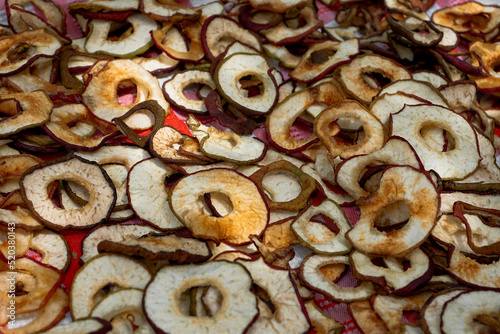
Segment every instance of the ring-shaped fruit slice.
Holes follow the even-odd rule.
[[[49,226],[57,229],[72,228],[87,228],[108,218],[114,207],[116,199],[116,190],[107,173],[96,163],[88,161],[80,157],[68,155],[68,156],[39,164],[27,170],[20,179],[21,193],[23,198],[33,215]],[[88,190],[90,197],[88,203],[79,209],[71,209],[67,210],[56,207],[48,196],[47,189],[52,183],[61,179],[80,183]]]
[[[71,314],[74,320],[86,317],[90,315],[96,303],[94,299],[95,295],[103,288],[109,285],[114,285],[123,288],[129,288],[144,289],[151,278],[151,273],[142,263],[125,256],[117,254],[102,254],[93,258],[78,270],[73,280],[70,293],[70,300]]]
[[[339,105],[333,105],[325,109],[316,117],[314,125],[314,130],[317,135],[325,146],[330,154],[335,157],[340,157],[344,159],[361,154],[368,154],[376,151],[383,147],[385,139],[385,132],[382,123],[364,107],[355,100],[342,100]],[[332,136],[331,124],[342,118],[353,118],[360,121],[364,131],[364,138],[352,145],[346,145],[342,139],[338,140]]]
[[[228,169],[216,168],[191,174],[179,180],[170,191],[169,200],[172,210],[182,223],[192,231],[194,236],[219,241],[225,241],[236,244],[249,243],[249,235],[260,235],[267,225],[269,218],[269,211],[265,200],[261,191],[253,181],[239,173]],[[232,205],[232,211],[221,217],[214,216],[205,208],[204,193],[218,193],[228,197]]]
[[[182,71],[176,74],[170,79],[164,83],[162,88],[165,98],[178,110],[183,110],[188,112],[201,113],[207,112],[207,109],[203,100],[196,100],[188,98],[183,92],[191,85],[204,85],[209,87],[213,90],[217,88],[209,72],[195,69]]]
[[[219,92],[228,102],[245,113],[251,115],[263,115],[269,112],[278,101],[278,94],[276,82],[270,71],[271,68],[265,57],[259,54],[238,53],[234,53],[221,61],[217,66],[213,78]],[[250,97],[247,91],[241,87],[240,80],[247,76],[255,77],[263,86],[258,96]]]
[[[438,191],[429,174],[408,166],[393,166],[384,170],[378,190],[369,196],[357,202],[360,208],[361,214],[360,219],[350,231],[346,233],[346,237],[357,250],[368,255],[400,257],[404,256],[424,242],[427,237],[431,232],[436,223],[440,202]],[[410,216],[408,222],[401,228],[390,231],[379,231],[375,226],[377,215],[385,208],[396,202],[402,202],[409,208]]]
[[[268,116],[266,120],[266,131],[271,144],[276,148],[287,153],[293,153],[301,150],[317,141],[317,137],[313,135],[306,139],[300,140],[296,139],[291,135],[290,130],[295,120],[308,108],[316,104],[323,104],[328,106],[338,104],[345,96],[339,86],[333,81],[328,81],[321,84],[301,90],[290,95],[277,105]]]
[[[121,116],[127,112],[138,103],[148,100],[157,100],[158,104],[168,113],[170,109],[169,103],[165,99],[157,79],[146,70],[138,64],[131,60],[125,59],[117,59],[110,61],[100,61],[95,64],[87,74],[87,86],[85,90],[82,94],[83,101],[87,106],[96,116],[109,122],[116,118]],[[120,83],[129,80],[137,86],[137,98],[133,104],[126,106],[119,103],[117,96],[117,90]],[[154,117],[148,112],[137,112],[125,121],[130,128],[138,130],[143,130],[151,128],[154,124]]]
[[[213,261],[198,265],[166,266],[159,271],[145,290],[143,304],[144,311],[152,326],[160,333],[168,333],[172,334],[189,332],[193,333],[222,334],[233,334],[244,333],[258,314],[256,296],[250,291],[253,282],[249,273],[242,265],[225,261]],[[183,311],[179,300],[182,293],[192,287],[208,285],[216,287],[221,293],[223,299],[220,309],[213,317],[199,317],[191,316]]]
[[[435,105],[422,105],[410,106],[406,105],[400,112],[392,115],[392,135],[400,136],[406,139],[415,150],[420,158],[425,169],[436,171],[443,180],[458,180],[463,179],[473,172],[478,168],[481,157],[479,153],[478,142],[474,129],[463,117],[449,109]],[[455,141],[454,149],[444,152],[433,149],[427,144],[421,133],[422,129],[429,126],[438,127],[449,132]]]
[[[176,46],[169,43],[169,32],[172,27],[171,23],[164,24],[162,28],[151,32],[152,39],[157,47],[173,59],[181,61],[197,63],[203,59],[205,55],[202,45],[201,38],[201,31],[202,27],[199,22],[186,20],[179,22],[176,26],[182,33],[185,38],[189,39],[189,50],[179,50]]]

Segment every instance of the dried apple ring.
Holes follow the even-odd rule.
[[[177,182],[169,194],[169,202],[174,213],[184,225],[190,229],[195,237],[207,238],[216,241],[225,241],[235,244],[250,243],[249,235],[260,235],[267,225],[269,218],[269,211],[265,200],[261,191],[254,182],[236,171],[220,168],[215,168],[190,174]],[[232,211],[221,217],[215,217],[205,208],[204,193],[221,193],[229,198],[232,205]]]
[[[431,232],[436,223],[440,202],[439,194],[429,174],[408,166],[393,166],[384,170],[378,190],[364,199],[357,202],[361,211],[361,218],[352,229],[346,233],[346,238],[350,241],[354,248],[363,253],[369,255],[400,257],[404,256],[424,242],[427,237]],[[390,231],[380,231],[375,226],[377,217],[386,207],[401,202],[408,206],[409,214],[408,222],[401,228]]]
[[[316,134],[324,144],[330,154],[335,157],[339,156],[344,159],[361,154],[368,154],[377,151],[384,145],[385,137],[385,132],[382,123],[372,114],[359,103],[353,100],[343,100],[340,104],[331,106],[322,111],[315,119],[314,130]],[[347,117],[355,118],[361,122],[364,132],[364,137],[358,142],[352,145],[347,145],[341,138],[337,139],[331,135],[331,124],[342,118],[349,118]],[[340,134],[341,129],[337,126]]]
[[[98,164],[76,156],[68,155],[68,156],[42,163],[27,170],[20,179],[21,193],[23,198],[33,215],[49,226],[57,229],[72,228],[87,228],[108,218],[114,207],[116,199],[116,190],[110,178]],[[61,179],[72,181],[82,184],[88,190],[90,197],[88,203],[79,209],[70,209],[66,210],[56,207],[47,193],[48,186]]]
[[[369,104],[374,96],[376,96],[384,85],[375,80],[378,87],[372,87],[364,76],[372,77],[381,76],[392,82],[398,80],[407,79],[411,79],[411,73],[403,66],[391,59],[374,54],[366,54],[356,57],[353,61],[348,64],[342,65],[335,70],[334,75],[338,81],[350,96],[364,104]]]
[[[125,59],[117,59],[109,61],[100,61],[95,64],[86,75],[87,86],[82,94],[83,101],[87,106],[96,116],[109,122],[116,118],[121,116],[127,112],[133,107],[139,103],[148,100],[156,100],[161,107],[168,113],[170,109],[169,103],[164,99],[162,91],[156,78],[138,64],[131,60]],[[117,91],[119,83],[129,80],[137,86],[137,98],[133,104],[126,106],[120,104],[117,98]],[[149,129],[153,126],[155,121],[153,116],[146,111],[141,111],[131,116],[126,120],[126,124],[132,129],[141,130]]]
[[[425,169],[436,171],[443,180],[458,180],[463,179],[473,172],[478,168],[481,157],[479,153],[478,141],[474,129],[463,117],[449,109],[435,105],[422,105],[410,106],[406,105],[400,112],[391,115],[392,119],[392,135],[400,136],[406,139],[415,150],[420,158]],[[454,148],[446,152],[435,150],[430,147],[422,136],[421,132],[423,128],[428,126],[439,127],[449,132],[455,141]]]

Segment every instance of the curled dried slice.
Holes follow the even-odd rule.
[[[152,154],[165,163],[186,164],[201,164],[209,162],[202,157],[204,157],[200,150],[200,145],[196,139],[188,135],[182,133],[173,127],[166,125],[151,133],[151,138],[149,142],[149,147]]]
[[[446,302],[443,308],[441,319],[441,332],[445,334],[458,333],[476,333],[491,330],[498,331],[498,315],[500,311],[500,292],[492,291],[466,291]],[[490,316],[496,323],[496,330],[485,324],[480,323],[479,318],[483,316]]]
[[[267,225],[269,218],[269,210],[261,192],[255,183],[238,172],[227,169],[212,169],[191,174],[179,180],[169,192],[169,202],[172,210],[182,223],[192,231],[194,236],[220,241],[224,240],[235,244],[248,243],[250,235],[260,235]],[[207,193],[218,193],[228,198],[231,205],[231,210],[228,214],[221,217],[213,216],[205,206],[203,195]]]
[[[200,15],[198,11],[194,8],[190,8],[186,6],[179,4],[176,2],[166,2],[155,0],[141,0],[140,3],[140,10],[146,15],[150,17],[155,20],[162,21],[173,22],[178,21],[184,19],[190,20],[194,20]]]
[[[39,15],[34,14],[46,23],[46,24],[55,28],[59,32],[64,34],[66,29],[65,19],[66,17],[65,11],[62,9],[60,5],[54,2],[47,1],[41,0],[10,0],[6,2],[6,11],[9,12],[12,5],[18,8],[29,8],[30,5],[34,6],[43,13]],[[19,32],[34,29],[29,29],[30,27],[17,26],[12,28],[15,32]],[[8,13],[9,19],[11,26],[15,23],[12,20],[11,13]],[[15,22],[18,23],[23,23],[21,22]]]
[[[321,84],[305,89],[299,91],[290,95],[277,105],[268,116],[266,120],[266,132],[270,141],[271,145],[280,150],[290,153],[298,152],[317,141],[317,137],[313,135],[306,139],[296,139],[291,135],[290,130],[296,119],[308,108],[316,104],[333,105],[338,105],[341,99],[346,98],[338,85],[333,81],[328,81]]]
[[[441,93],[441,92],[428,83],[423,81],[418,81],[414,79],[403,79],[391,83],[387,85],[380,91],[379,96],[381,96],[384,94],[395,94],[401,92],[416,98],[431,102],[433,104],[445,107],[448,107],[448,102]]]
[[[25,255],[28,251],[32,242],[32,233],[19,228],[14,230],[13,229],[14,234],[8,233],[6,231],[0,230],[0,251],[6,260],[12,259],[19,258]],[[10,228],[9,232],[13,231]]]
[[[324,254],[343,254],[347,253],[351,250],[351,246],[345,238],[345,234],[351,227],[351,226],[345,214],[339,206],[334,202],[330,200],[325,200],[317,206],[311,206],[301,213],[292,223],[291,228],[293,232],[301,242],[302,245],[313,250],[315,253]],[[318,215],[322,215],[319,221],[312,220]]]
[[[68,155],[68,156],[42,163],[27,170],[23,175],[20,181],[22,197],[33,215],[49,226],[60,229],[69,228],[87,228],[108,218],[114,207],[116,200],[116,190],[106,172],[97,164],[76,156]],[[65,210],[56,207],[48,196],[47,189],[52,183],[62,179],[70,180],[82,184],[90,194],[89,202],[80,209],[73,209]]]
[[[443,37],[443,32],[436,28],[432,22],[422,20],[412,17],[407,17],[404,21],[399,21],[390,16],[388,16],[387,20],[392,29],[395,33],[395,37],[402,41],[414,46],[427,47],[432,47],[439,43]]]
[[[441,333],[441,316],[443,308],[446,302],[450,300],[466,290],[463,288],[452,288],[437,293],[427,300],[427,301],[422,308],[420,313],[420,317],[422,328],[426,333],[433,334],[437,334]]]
[[[70,4],[68,7],[69,10],[85,9],[86,10],[96,12],[104,12],[108,11],[113,12],[118,12],[135,10],[139,9],[139,0],[126,0],[117,2],[111,1],[93,0],[89,0],[91,1],[79,2]]]
[[[30,248],[34,250],[42,256],[40,262],[51,266],[64,272],[69,268],[71,258],[71,254],[69,246],[65,238],[60,234],[47,229],[43,229],[34,233]]]
[[[259,54],[235,53],[220,61],[217,66],[213,78],[219,92],[228,102],[243,112],[249,115],[263,115],[268,113],[278,101],[278,94],[276,81],[274,77],[271,73],[271,68],[265,57]],[[250,96],[247,90],[243,89],[241,80],[249,76],[262,85],[257,96]]]
[[[341,287],[329,279],[326,275],[322,273],[321,268],[333,264],[338,264],[349,265],[349,260],[347,256],[338,255],[332,256],[311,254],[304,259],[300,268],[300,277],[303,284],[313,290],[323,294],[329,299],[341,302],[348,302],[368,299],[376,292],[372,283],[365,281],[355,287]]]
[[[42,229],[44,225],[32,215],[29,210],[25,209],[21,207],[17,206],[15,209],[11,210],[4,209],[0,209],[0,225],[7,226],[11,226],[8,224],[14,224],[17,228],[21,228],[27,231],[30,231]]]
[[[366,254],[399,257],[404,256],[424,242],[435,225],[439,211],[439,197],[436,187],[429,174],[408,166],[393,166],[384,170],[378,190],[366,198],[357,202],[361,211],[361,218],[350,231],[346,233],[346,237],[356,249]],[[381,231],[375,227],[378,217],[383,217],[384,211],[390,211],[391,206],[401,203],[408,209],[409,215],[408,220],[403,227],[390,231]],[[399,222],[389,222],[393,225]]]
[[[109,122],[115,118],[123,115],[137,104],[146,100],[156,100],[167,113],[170,109],[169,103],[165,100],[157,79],[146,70],[138,64],[131,60],[125,59],[117,59],[110,61],[100,61],[95,64],[86,75],[87,81],[87,85],[82,95],[83,101],[87,106],[96,116]],[[137,87],[137,97],[133,104],[126,106],[120,104],[117,98],[117,90],[120,83],[129,80]],[[134,114],[126,120],[127,125],[132,129],[143,130],[151,128],[154,124],[154,117],[145,111]]]
[[[151,35],[156,46],[170,57],[176,60],[196,63],[202,60],[205,54],[202,46],[201,35],[202,26],[199,22],[186,20],[178,23],[175,27],[180,30],[184,39],[188,39],[189,50],[184,51],[182,47],[178,47],[169,40],[169,34],[172,29],[172,23],[165,23],[162,28],[151,32]]]
[[[390,59],[374,54],[368,54],[356,57],[352,62],[340,66],[335,70],[334,75],[337,80],[342,86],[349,96],[365,104],[369,104],[373,97],[377,95],[384,85],[383,81],[387,80],[391,82],[404,79],[411,79],[411,74],[408,70],[398,63]],[[380,81],[376,77],[381,77],[385,79]],[[370,84],[374,82],[375,87]]]
[[[166,266],[159,271],[145,290],[143,303],[145,315],[156,331],[163,333],[183,333],[187,332],[208,333],[244,333],[248,327],[254,320],[258,313],[256,297],[250,290],[252,284],[252,280],[247,270],[240,264],[223,261],[213,261],[198,265]],[[180,295],[190,287],[209,285],[216,287],[221,293],[223,301],[216,315],[212,317],[200,317],[190,316],[188,312],[182,310],[179,300]]]
[[[500,51],[500,47],[498,44],[488,43],[477,41],[471,45],[469,49],[475,56],[471,58],[471,65],[476,66],[483,66],[489,75],[484,77],[480,76],[471,76],[477,85],[478,89],[487,93],[491,93],[495,95],[499,94],[500,79],[496,68],[496,64]],[[498,10],[500,15],[500,7]]]
[[[56,326],[49,330],[44,332],[46,334],[104,334],[110,332],[113,328],[109,322],[104,320],[100,318],[89,317],[87,318],[83,318],[79,320],[73,322],[69,324]]]
[[[163,92],[165,97],[175,108],[189,112],[201,113],[208,112],[203,99],[197,100],[188,98],[184,93],[191,86],[198,85],[211,87],[212,91],[216,86],[209,72],[195,69],[179,72],[163,84]]]
[[[328,315],[313,301],[309,301],[305,303],[305,307],[313,328],[319,334],[325,334],[329,333],[336,334],[342,333],[346,328],[338,322],[332,317]]]
[[[356,324],[364,333],[368,332],[374,334],[384,334],[388,333],[387,327],[373,309],[369,300],[364,300],[362,301],[358,301],[352,302],[348,304],[348,309],[350,314],[353,318]]]
[[[384,145],[385,139],[385,132],[382,123],[358,102],[351,100],[342,100],[340,104],[331,106],[322,111],[315,119],[314,126],[314,131],[319,138],[333,157],[348,158],[355,155],[364,154],[368,154],[378,150]],[[361,123],[363,134],[362,139],[354,140],[351,146],[348,140],[345,140],[342,136],[343,129],[340,123],[342,119],[353,119]]]
[[[390,115],[395,113],[402,109],[406,105],[413,105],[426,103],[427,101],[415,95],[410,95],[400,91],[393,94],[385,93],[378,96],[375,99],[371,104],[369,109],[371,113],[377,117],[382,123],[386,129],[389,127],[389,123]]]
[[[0,171],[0,192],[5,193],[9,193],[18,189],[19,189],[19,180],[23,173],[27,170],[33,166],[37,165],[43,161],[43,160],[33,155],[27,154],[17,154],[13,155],[4,156],[0,157],[0,166],[2,167]]]
[[[449,109],[435,105],[417,105],[415,106],[406,106],[399,112],[392,115],[392,134],[398,136],[404,137],[415,150],[420,158],[424,167],[428,170],[435,170],[443,180],[459,180],[464,178],[473,172],[477,169],[481,158],[479,152],[478,144],[475,132],[469,123],[459,115]],[[421,134],[421,130],[427,126],[434,126],[445,130],[450,133],[454,140],[454,148],[446,152],[443,152],[430,148]]]
[[[71,315],[75,320],[89,316],[96,303],[94,297],[105,287],[109,285],[115,285],[124,288],[131,288],[144,289],[151,278],[151,273],[144,265],[137,261],[121,255],[115,254],[103,254],[93,258],[82,266],[75,275],[71,286],[70,299]]]
[[[33,91],[35,92],[26,93],[2,94],[0,101],[1,109],[2,113],[10,115],[6,117],[2,117],[0,124],[0,138],[1,138],[18,133],[23,130],[39,126],[47,122],[49,119],[53,106],[53,104],[48,95],[42,91]],[[14,108],[4,108],[5,104],[11,102],[14,104]]]
[[[91,231],[83,238],[81,247],[82,251],[82,255],[80,257],[80,262],[86,262],[98,254],[98,244],[105,240],[116,242],[120,242],[129,239],[137,238],[150,233],[155,233],[160,232],[156,229],[146,225],[138,225],[134,224],[130,225],[118,225],[106,225],[97,227]]]
[[[300,0],[277,0],[279,1],[271,0],[273,1],[267,0],[250,0],[249,3],[253,8],[280,13],[284,13],[289,10],[295,7],[299,7],[305,4],[308,1]]]

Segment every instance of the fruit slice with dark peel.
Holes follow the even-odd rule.
[[[353,58],[359,54],[359,41],[356,39],[351,39],[344,42],[325,41],[325,42],[315,44],[309,48],[305,54],[303,55],[301,60],[290,74],[293,79],[303,82],[309,82],[321,79],[324,76],[338,66],[348,62]]]
[[[428,170],[435,170],[443,180],[459,180],[466,177],[477,169],[481,158],[479,152],[477,138],[475,132],[469,123],[460,116],[451,110],[446,108],[434,105],[419,105],[415,106],[406,106],[398,113],[391,115],[392,134],[398,136],[405,138],[418,154],[424,167]],[[441,152],[430,148],[423,138],[420,133],[424,126],[432,126],[441,128],[449,132],[455,141],[454,149],[445,152]],[[468,159],[463,159],[465,155]]]
[[[113,328],[111,324],[107,321],[100,318],[94,317],[90,317],[84,318],[73,322],[69,324],[56,326],[49,330],[44,332],[46,334],[104,334],[110,332]]]
[[[441,334],[441,316],[443,308],[446,302],[450,300],[460,294],[467,290],[459,287],[460,288],[454,288],[441,291],[429,298],[422,308],[420,314],[420,319],[422,328],[425,333],[434,334]]]
[[[357,250],[369,255],[373,255],[399,257],[404,256],[424,242],[435,226],[439,210],[440,201],[437,189],[429,174],[408,166],[393,166],[384,170],[379,187],[373,194],[357,202],[361,212],[361,218],[350,231],[346,233],[346,237]],[[386,210],[390,210],[391,204],[403,202],[408,208],[409,215],[408,220],[401,228],[390,231],[381,231],[375,227],[376,221]],[[398,222],[390,222],[393,224]]]
[[[107,252],[123,254],[129,256],[143,258],[153,260],[167,260],[173,264],[193,263],[202,262],[209,259],[212,255],[210,250],[205,241],[188,237],[179,236],[174,233],[164,234],[155,233],[157,234],[150,233],[150,234],[135,238],[116,242],[116,241],[103,240],[98,245],[98,249],[99,253]]]
[[[268,207],[261,191],[252,180],[233,170],[216,168],[191,174],[179,180],[169,192],[169,202],[172,210],[182,223],[192,231],[194,236],[219,241],[226,241],[236,244],[249,243],[249,235],[260,235],[268,224],[269,216]],[[202,195],[206,193],[220,193],[229,198],[232,210],[226,216],[216,217],[207,211]]]
[[[180,30],[184,38],[188,40],[189,50],[184,51],[184,50],[178,48],[169,42],[168,36],[172,26],[171,23],[164,24],[161,29],[151,31],[151,36],[156,46],[171,58],[176,60],[194,63],[198,63],[203,59],[205,55],[201,40],[201,34],[202,26],[199,22],[186,20],[177,23],[175,26]]]
[[[98,244],[105,240],[116,242],[120,242],[125,240],[137,238],[150,233],[158,233],[159,231],[151,226],[131,224],[123,225],[118,224],[114,225],[101,225],[91,231],[83,238],[81,247],[82,251],[82,255],[80,257],[80,262],[86,262],[99,254],[98,249]]]
[[[61,271],[66,272],[69,267],[71,259],[71,252],[68,244],[65,238],[60,234],[47,229],[43,229],[34,233],[30,248],[36,251],[42,257],[40,262],[51,266]]]
[[[209,162],[200,159],[204,156],[200,151],[199,144],[197,140],[190,136],[182,133],[173,127],[166,125],[151,133],[151,138],[149,142],[149,146],[151,153],[163,162],[167,164],[169,163],[180,164],[201,164]],[[185,152],[191,152],[188,156]],[[184,153],[180,151],[184,149]]]
[[[330,300],[341,302],[349,302],[369,299],[376,291],[374,285],[370,282],[365,281],[355,287],[343,287],[338,285],[327,277],[321,270],[321,268],[332,264],[338,264],[349,265],[349,260],[347,256],[337,255],[333,256],[323,255],[311,254],[303,260],[300,269],[300,278],[304,285],[315,291],[323,294]]]
[[[348,64],[342,65],[336,68],[334,75],[337,80],[342,86],[348,95],[364,104],[369,104],[374,96],[376,96],[385,85],[384,81],[394,82],[398,80],[411,78],[411,73],[403,66],[391,59],[374,54],[368,54],[357,57]],[[370,79],[382,77],[380,81],[376,80],[377,87],[372,87],[369,82],[366,76]]]
[[[315,301],[309,301],[305,303],[305,307],[307,311],[308,316],[315,331],[319,334],[339,334],[345,331],[345,327],[338,322],[332,317],[328,315],[316,305]]]
[[[444,33],[437,29],[432,22],[422,20],[412,17],[408,17],[402,21],[397,20],[390,16],[388,16],[387,20],[392,29],[395,33],[395,37],[414,46],[423,47],[433,47],[441,41]]]
[[[411,5],[413,2],[410,0],[406,1],[390,0],[384,0],[384,3],[388,10],[400,13],[418,18],[422,20],[429,20],[429,18],[425,11],[420,9],[416,10]],[[429,2],[430,3],[433,1]]]
[[[45,224],[56,229],[75,228],[87,228],[99,223],[108,218],[114,207],[116,200],[116,190],[107,173],[97,164],[76,156],[68,155],[68,156],[42,163],[27,170],[23,175],[20,181],[22,197],[32,213]],[[55,181],[62,179],[73,180],[83,185],[90,194],[89,203],[80,209],[66,210],[58,208],[53,204],[47,193],[47,187]]]
[[[126,256],[115,254],[102,254],[93,258],[82,267],[76,273],[71,286],[70,298],[71,316],[75,320],[89,316],[96,303],[94,297],[105,287],[109,285],[114,285],[123,288],[131,288],[144,289],[151,278],[151,273],[143,264]]]
[[[0,165],[3,167],[0,171],[0,192],[5,193],[9,193],[18,189],[19,189],[19,180],[23,173],[27,170],[33,166],[37,165],[43,161],[42,159],[33,155],[27,154],[18,154],[5,156],[0,157]]]
[[[168,266],[161,268],[147,287],[144,294],[143,307],[146,317],[156,331],[163,333],[183,333],[187,332],[208,333],[244,333],[258,315],[256,296],[250,291],[252,284],[252,280],[247,270],[240,264],[223,261],[213,261],[197,265]],[[179,304],[179,296],[188,289],[199,285],[210,285],[215,287],[221,292],[223,300],[221,307],[214,317],[194,317],[183,311]]]
[[[190,8],[184,5],[182,5],[176,2],[166,2],[154,0],[141,0],[140,3],[140,8],[141,12],[155,20],[159,21],[174,22],[185,19],[188,20],[195,20],[199,17],[200,13],[194,8]]]
[[[304,307],[297,293],[295,286],[291,280],[289,271],[276,268],[271,266],[265,262],[263,256],[254,261],[240,260],[236,262],[243,265],[249,271],[253,281],[258,287],[266,291],[269,297],[269,300],[275,308],[271,316],[260,315],[251,326],[246,333],[288,333],[292,332],[301,333],[306,333],[310,327],[309,319],[304,313]]]
[[[486,291],[467,291],[460,294],[445,303],[441,317],[441,330],[443,334],[460,333],[477,333],[483,331],[493,330],[493,332],[497,332],[499,328],[498,315],[500,311],[500,292],[484,290]],[[481,323],[480,316],[490,316],[496,323],[496,329]]]
[[[306,210],[301,212],[294,220],[290,226],[293,232],[301,242],[302,245],[312,250],[316,253],[323,254],[338,255],[348,253],[352,247],[345,238],[345,234],[351,227],[351,226],[345,214],[339,206],[334,202],[330,200],[325,200],[317,206],[309,206]],[[317,215],[321,215],[318,221],[313,220]]]
[[[14,101],[18,109],[6,117],[2,117],[2,121],[0,123],[0,138],[3,138],[29,128],[33,128],[42,125],[48,121],[53,107],[53,104],[48,95],[42,91],[36,91],[28,93],[2,94],[0,102]],[[7,111],[2,108],[2,113]]]
[[[0,251],[5,259],[19,258],[25,255],[29,251],[32,240],[32,233],[19,228],[15,229],[9,229],[9,232],[0,229]],[[9,235],[12,235],[12,231],[14,234],[15,242],[15,246],[12,245],[12,240],[9,245]]]
[[[65,11],[61,7],[61,6],[54,2],[39,0],[11,0],[6,2],[6,11],[9,11],[11,5],[19,6],[19,7],[24,9],[30,6],[34,6],[41,11],[40,15],[36,15],[41,19],[43,18],[46,23],[59,31],[60,33],[64,34],[66,29],[65,19],[66,17]],[[16,29],[13,29],[17,32],[20,32]],[[23,31],[30,29],[21,29]],[[6,14],[10,16],[10,13]]]
[[[41,222],[32,215],[30,211],[22,207],[16,206],[14,210],[0,209],[0,225],[7,227],[8,226],[13,226],[9,224],[14,224],[16,228],[21,228],[27,231],[40,230],[45,226]]]
[[[362,301],[357,301],[349,303],[348,306],[349,313],[353,318],[356,324],[363,333],[382,334],[388,333],[388,330],[385,324],[373,309],[369,300],[364,300]]]
[[[216,160],[221,160],[243,164],[249,164],[262,160],[266,153],[267,149],[267,145],[259,140],[255,138],[247,136],[241,136],[229,131],[221,131],[212,126],[207,127],[199,122],[194,116],[190,115],[187,120],[186,123],[193,134],[198,140],[200,144],[200,150],[209,157]]]
[[[290,129],[297,118],[308,108],[316,104],[333,105],[338,105],[345,96],[339,86],[333,81],[329,81],[297,92],[290,95],[284,100],[277,105],[267,117],[266,122],[266,132],[272,146],[279,150],[289,153],[293,153],[298,152],[317,141],[317,137],[313,135],[306,139],[300,140],[296,140],[290,133]]]

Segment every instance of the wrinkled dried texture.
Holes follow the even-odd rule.
[[[374,334],[386,334],[388,330],[385,324],[373,309],[369,301],[366,300],[362,301],[357,301],[349,303],[348,306],[349,311],[359,328],[364,332],[368,332]]]
[[[353,61],[348,64],[342,65],[337,68],[334,73],[336,78],[342,86],[348,95],[364,104],[369,104],[374,96],[384,87],[374,88],[366,81],[363,75],[375,73],[384,77],[391,82],[399,80],[411,78],[411,73],[404,67],[398,63],[390,59],[374,54],[369,54],[356,57]]]
[[[399,0],[384,0],[384,3],[388,10],[397,12],[402,13],[406,15],[413,16],[422,20],[428,20],[429,18],[425,12],[420,9],[416,10],[415,9],[411,4],[412,0],[403,1]]]
[[[100,166],[81,158],[69,156],[43,163],[33,167],[24,174],[20,181],[21,187],[21,193],[32,214],[46,224],[55,228],[86,228],[96,224],[108,218],[116,202],[116,191],[110,179]],[[84,185],[90,195],[88,204],[79,209],[64,210],[56,207],[47,193],[47,187],[57,180],[72,180]]]
[[[193,137],[183,134],[173,127],[165,126],[158,129],[158,130],[151,134],[151,138],[149,144],[150,150],[152,154],[165,163],[188,164],[203,164],[202,160],[196,158],[196,156],[202,156],[198,142]],[[179,152],[181,147],[186,151],[194,153],[188,156]]]
[[[457,279],[461,283],[475,287],[480,287],[500,290],[500,282],[498,279],[500,272],[500,261],[498,260],[489,264],[483,264],[478,262],[472,258],[467,256],[456,248],[452,252],[447,268],[445,268],[447,272]]]
[[[179,333],[203,331],[207,333],[243,333],[258,314],[256,297],[250,290],[253,282],[247,270],[239,264],[222,261],[213,261],[198,265],[166,266],[161,269],[153,279],[145,291],[143,304],[145,313],[149,321],[159,333]],[[185,313],[181,308],[179,301],[180,294],[192,287],[208,285],[215,286],[221,293],[224,301],[215,317],[195,317]]]
[[[299,242],[293,233],[290,227],[293,220],[290,218],[283,221],[274,223],[269,225],[264,232],[263,237],[263,243],[271,252],[279,248],[287,247],[293,244],[298,244]]]
[[[10,6],[14,5],[16,7],[25,8],[29,6],[30,4],[36,6],[36,8],[42,11],[45,20],[47,24],[55,28],[59,32],[64,34],[66,31],[66,25],[65,21],[66,15],[64,11],[59,4],[55,2],[43,0],[10,0],[6,2],[6,9],[8,12]],[[14,30],[17,32],[23,31],[30,30],[29,27],[25,27],[20,29],[20,30],[16,27]],[[12,20],[9,18],[10,22]]]
[[[9,193],[18,189],[19,189],[19,180],[22,174],[27,170],[33,166],[37,165],[43,161],[43,160],[35,156],[27,154],[17,154],[15,155],[4,156],[0,157],[0,191],[4,193]]]
[[[14,230],[15,240],[15,249],[13,254],[12,251],[12,242],[9,246],[9,235],[6,231],[0,230],[0,251],[5,259],[11,259],[13,255],[15,258],[19,258],[25,255],[30,248],[30,246],[32,239],[32,233],[19,228]],[[10,250],[8,249],[10,245]]]
[[[170,79],[163,84],[163,93],[166,98],[176,109],[190,112],[201,113],[207,112],[207,109],[203,100],[196,100],[188,98],[184,93],[184,90],[190,85],[205,85],[209,87],[213,90],[216,86],[208,71],[197,70],[193,69],[194,70],[187,70],[177,73]]]
[[[171,43],[168,36],[172,27],[171,23],[164,24],[164,25],[161,29],[152,31],[151,35],[156,46],[171,58],[181,61],[197,63],[203,59],[205,55],[201,40],[201,34],[202,26],[199,22],[186,20],[178,23],[176,26],[181,32],[183,37],[188,40],[189,50],[184,50],[184,47],[179,47]]]
[[[182,223],[192,231],[194,236],[210,239],[217,241],[224,240],[237,244],[249,242],[248,235],[260,235],[268,223],[269,213],[265,200],[254,182],[240,174],[234,171],[226,169],[212,169],[191,174],[181,179],[170,192],[169,202],[173,211]],[[216,217],[210,214],[204,206],[204,201],[200,199],[200,194],[213,193],[221,193],[228,197],[232,204],[233,210],[223,217]]]
[[[500,45],[491,43],[485,43],[478,41],[470,45],[469,51],[473,53],[474,57],[471,57],[471,64],[474,66],[484,66],[485,71],[490,75],[485,77],[474,76],[470,76],[475,82],[479,90],[494,94],[498,96],[500,89],[500,76],[497,72],[496,66],[500,57]],[[500,14],[500,7],[499,10],[499,16]]]
[[[378,190],[369,196],[357,202],[361,212],[360,220],[356,224],[346,235],[354,248],[366,254],[374,255],[399,257],[404,256],[424,242],[435,226],[440,204],[438,192],[429,175],[409,166],[395,166],[386,169],[382,176]],[[376,216],[386,207],[401,200],[408,206],[410,213],[409,220],[402,228],[387,232],[378,230],[375,226]]]
[[[40,262],[48,265],[64,272],[69,268],[71,258],[71,254],[69,246],[65,238],[60,234],[47,229],[43,229],[34,233],[30,248],[34,250],[42,256]]]
[[[420,312],[420,318],[422,329],[427,333],[433,334],[436,333],[441,333],[441,316],[443,308],[446,302],[457,296],[459,294],[466,290],[463,288],[455,288],[457,289],[452,289],[440,291],[427,300]]]
[[[100,61],[95,64],[86,75],[87,81],[87,86],[85,90],[82,94],[83,101],[90,110],[98,117],[110,122],[115,118],[123,115],[130,109],[139,103],[148,100],[156,100],[168,115],[170,108],[169,103],[165,100],[157,79],[146,70],[131,60],[125,59],[117,59],[109,61]],[[120,104],[117,98],[117,91],[119,83],[129,80],[137,86],[137,97],[132,105],[125,106]],[[133,129],[140,130],[148,129],[152,127],[154,123],[154,117],[147,112],[140,112],[135,114],[126,120],[128,126]]]
[[[4,226],[8,226],[11,224],[15,224],[16,228],[21,228],[27,231],[30,231],[42,229],[44,225],[32,215],[30,211],[21,207],[17,206],[14,210],[0,209],[0,224]]]
[[[460,219],[451,214],[442,214],[432,232],[432,237],[436,239],[438,242],[447,244],[448,245],[453,245],[457,251],[464,252],[470,254],[474,254],[474,252],[468,245],[466,232],[466,228]]]
[[[105,287],[109,285],[114,285],[123,288],[131,288],[144,289],[151,278],[151,274],[147,268],[139,262],[130,258],[116,254],[103,254],[95,257],[89,261],[76,273],[72,283],[70,295],[71,299],[71,314],[74,320],[89,316],[96,303],[94,297]]]
[[[387,20],[392,29],[396,33],[395,37],[400,39],[403,42],[409,42],[415,46],[424,47],[433,47],[441,41],[444,33],[437,29],[433,23],[431,22],[409,17],[402,21],[399,21],[390,16],[388,16]]]

